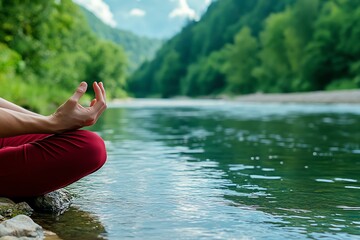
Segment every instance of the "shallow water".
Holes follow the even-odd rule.
[[[139,101],[112,105],[93,129],[105,139],[108,151],[108,161],[101,170],[68,188],[77,195],[73,209],[61,217],[41,216],[37,219],[64,239],[127,239],[320,239],[360,239],[360,105],[350,105],[244,104],[222,101]]]

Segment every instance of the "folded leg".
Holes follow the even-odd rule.
[[[106,162],[106,150],[103,140],[96,134],[89,131],[80,130],[60,134],[50,135],[38,134],[26,135],[9,138],[0,139],[0,196],[11,197],[25,197],[36,196],[44,194],[66,186],[92,173],[100,168]]]

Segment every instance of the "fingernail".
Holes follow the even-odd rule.
[[[87,87],[87,83],[86,82],[82,82],[79,87],[81,90],[85,91]]]

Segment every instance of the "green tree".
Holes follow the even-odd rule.
[[[218,94],[224,89],[225,83],[225,77],[221,70],[224,59],[224,55],[221,51],[217,51],[212,53],[209,57],[205,57],[194,63],[188,67],[188,71],[184,79],[181,80],[182,94],[189,96],[206,96]]]
[[[163,41],[157,39],[153,39],[145,37],[138,36],[133,33],[129,31],[125,31],[120,29],[111,27],[105,24],[92,13],[84,8],[81,8],[88,22],[90,27],[94,32],[95,34],[103,39],[114,42],[122,47],[126,53],[128,60],[128,71],[132,72],[139,67],[139,65],[147,60],[151,60],[161,45]]]
[[[168,53],[163,61],[167,64],[163,64],[159,70],[156,74],[155,78],[155,82],[157,87],[160,91],[162,97],[166,98],[178,95],[180,91],[180,86],[179,75],[181,76],[183,69],[179,59],[180,57],[179,53],[174,50]]]
[[[172,86],[171,95],[188,94],[192,96],[204,94],[211,94],[218,93],[224,89],[225,81],[224,76],[216,62],[215,52],[221,51],[225,45],[233,43],[234,37],[244,26],[248,26],[250,29],[254,28],[254,36],[257,37],[264,20],[270,13],[281,11],[286,5],[291,3],[296,0],[283,1],[271,0],[254,0],[252,1],[225,0],[221,1],[215,1],[209,6],[208,10],[198,22],[190,22],[183,28],[181,32],[165,43],[157,53],[154,59],[140,67],[130,78],[130,86],[129,90],[134,92],[136,96],[157,95],[169,96],[168,87],[159,86],[159,84],[165,83]],[[174,58],[173,50],[178,55]],[[141,86],[149,86],[146,94],[146,88]],[[195,90],[192,86],[198,86]],[[168,77],[165,73],[171,74]],[[177,59],[176,64],[173,59]],[[169,54],[171,57],[169,62]]]
[[[126,62],[126,58],[123,50],[113,43],[105,41],[98,41],[96,45],[91,48],[90,53],[91,60],[87,67],[87,75],[86,80],[90,85],[95,81],[102,82],[106,85],[108,94],[110,98],[120,97],[124,97],[126,95],[124,90],[126,82],[125,80]]]
[[[304,81],[302,74],[305,55],[304,50],[313,34],[313,24],[318,14],[318,1],[306,0],[301,1],[297,1],[293,6],[289,6],[286,10],[272,15],[267,18],[265,22],[265,27],[263,31],[260,35],[261,45],[261,50],[259,54],[261,61],[260,66],[253,71],[259,82],[259,87],[262,91],[269,92],[285,92],[309,90],[309,85],[308,81]]]
[[[256,91],[257,84],[256,79],[253,75],[253,71],[255,67],[259,65],[259,60],[257,59],[257,55],[259,48],[258,40],[251,35],[251,31],[248,27],[244,27],[235,37],[235,41],[234,44],[229,44],[225,46],[224,51],[225,57],[225,61],[222,72],[223,71],[226,77],[227,83],[227,90],[231,93],[237,94],[242,93],[251,93]]]
[[[357,1],[343,0],[333,0],[325,3],[323,7],[320,15],[315,24],[315,31],[314,36],[307,48],[307,53],[305,61],[304,77],[310,80],[311,85],[313,90],[322,90],[328,88],[332,89],[343,88],[356,88],[360,87],[359,82],[359,67],[360,50],[358,40],[360,37],[360,6],[354,3]]]
[[[124,96],[126,59],[123,49],[109,42],[103,42],[92,33],[79,7],[70,0],[59,1],[55,0],[44,1],[40,0],[18,0],[10,1],[0,0],[0,45],[3,52],[0,58],[0,65],[4,66],[0,71],[0,92],[1,96],[37,111],[48,112],[61,103],[69,96],[80,81],[91,83],[95,80],[103,81],[110,89],[109,96],[114,97]],[[9,94],[5,93],[3,89],[7,89]]]

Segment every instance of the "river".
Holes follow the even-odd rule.
[[[139,100],[128,102],[112,104],[92,130],[104,137],[108,151],[108,160],[102,169],[67,188],[76,195],[73,208],[62,216],[41,216],[36,219],[64,239],[278,239],[360,239],[360,105],[290,104],[255,104],[216,100]]]

